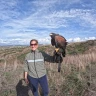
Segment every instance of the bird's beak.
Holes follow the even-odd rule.
[[[49,35],[52,36],[52,34]]]

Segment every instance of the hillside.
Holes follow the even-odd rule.
[[[50,92],[49,96],[96,96],[96,83],[95,85],[96,79],[96,40],[91,40],[84,42],[80,42],[70,43],[67,45],[66,52],[66,57],[63,59],[62,66],[60,74],[57,69],[57,63],[53,63],[45,62],[46,70],[47,68],[48,77]],[[24,58],[26,54],[30,51],[30,48],[27,46],[16,46],[12,47],[0,47],[0,96],[17,96],[18,93],[18,96],[32,96],[32,94],[29,87],[26,85],[23,79],[23,68]],[[39,47],[39,50],[45,51],[47,53],[51,55],[53,55],[54,47],[53,47],[50,45],[43,46],[43,45]],[[40,89],[40,94],[42,93]]]

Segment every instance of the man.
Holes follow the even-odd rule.
[[[43,93],[44,96],[48,96],[49,89],[48,88],[48,83],[46,74],[46,70],[44,66],[44,60],[47,58],[44,58],[48,55],[44,56],[44,54],[39,51],[38,48],[38,41],[36,39],[32,39],[30,42],[31,52],[26,55],[25,60],[24,69],[25,73],[24,71],[25,75],[24,73],[25,82],[30,86],[34,96],[39,96],[38,93],[38,85],[39,83],[42,89]],[[50,59],[52,59],[51,57]]]

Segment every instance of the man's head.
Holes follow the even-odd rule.
[[[38,40],[34,39],[33,38],[30,42],[30,46],[33,52],[34,51],[38,48]]]

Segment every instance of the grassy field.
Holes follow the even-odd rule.
[[[57,72],[59,71],[57,69],[58,65],[57,63],[53,63],[45,62],[45,65],[47,70],[49,86],[50,91],[49,96],[96,96],[96,40],[91,40],[89,41],[77,43],[70,43],[67,45],[66,52],[66,57],[63,58],[63,61],[61,67],[61,72]],[[0,96],[32,96],[29,86],[26,85],[23,79],[23,70],[24,58],[26,54],[30,51],[30,48],[28,46],[24,47],[20,46],[16,46],[14,47],[0,47]],[[52,45],[47,45],[45,46],[40,46],[39,49],[40,50],[44,51],[49,54],[52,55],[53,55],[54,47],[50,46]],[[42,96],[42,92],[41,88],[39,88],[39,92],[41,95],[39,96]]]

